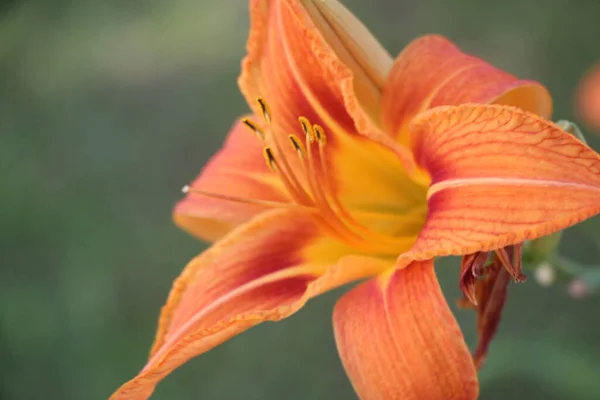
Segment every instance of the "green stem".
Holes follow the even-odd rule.
[[[556,253],[554,253],[548,257],[548,261],[554,266],[558,269],[567,274],[573,276],[579,276],[586,272],[586,267],[578,263],[564,257]]]

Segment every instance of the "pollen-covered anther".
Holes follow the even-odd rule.
[[[306,150],[304,146],[300,140],[296,135],[292,134],[288,136],[288,137],[292,145],[292,146],[297,153],[298,155],[301,159],[305,159],[306,157]]]
[[[249,118],[243,118],[241,121],[244,125],[257,135],[261,141],[265,141],[265,134],[263,130],[259,127],[257,123],[253,121]]]
[[[264,98],[258,96],[257,101],[260,109],[265,122],[270,123],[272,119],[271,116],[272,116],[270,108],[268,104]]]
[[[315,135],[316,141],[320,144],[318,145],[323,146],[326,144],[327,140],[326,135],[324,129],[319,125],[314,123],[313,127],[313,131]]]
[[[301,128],[303,132],[306,137],[308,143],[311,144],[315,141],[315,133],[312,126],[311,125],[310,121],[305,117],[303,116],[299,116],[298,120],[301,126]]]
[[[274,156],[271,148],[267,146],[266,145],[263,149],[263,155],[265,159],[266,163],[270,170],[274,172],[278,171],[278,167],[277,162]]]

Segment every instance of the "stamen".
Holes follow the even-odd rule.
[[[263,149],[263,155],[267,164],[271,171],[275,172],[279,171],[277,163],[270,147],[266,146]]]
[[[308,159],[308,183],[318,205],[329,217],[328,219],[338,230],[342,229],[345,240],[354,242],[359,241],[358,247],[368,242],[370,247],[392,248],[397,245],[393,238],[378,233],[369,229],[356,220],[340,201],[334,189],[328,169],[325,154],[326,135],[324,129],[318,124],[311,125],[307,118],[300,116],[299,121],[306,136],[306,143]],[[312,155],[312,144],[316,140],[318,144],[317,160]]]
[[[195,194],[211,198],[234,202],[273,208],[283,208],[298,209],[312,214],[316,214],[320,211],[314,207],[293,203],[288,203],[276,201],[247,198],[233,196],[206,191],[190,187],[189,185],[185,185],[181,190],[185,193]]]
[[[306,117],[302,116],[297,119],[298,120],[301,126],[303,132],[307,139],[308,144],[309,143],[313,143],[315,140],[315,134],[309,121]]]
[[[267,146],[263,147],[263,156],[269,169],[277,174],[291,199],[289,204],[263,200],[238,198],[234,196],[211,193],[193,189],[188,186],[183,188],[184,193],[193,193],[219,199],[270,207],[289,207],[305,209],[319,215],[314,221],[344,242],[354,247],[376,251],[385,251],[405,246],[405,238],[398,238],[382,234],[369,228],[355,218],[359,215],[367,217],[373,212],[356,210],[350,213],[338,197],[334,182],[328,170],[328,163],[325,154],[327,138],[324,128],[317,124],[312,124],[304,115],[297,118],[304,135],[304,141],[293,133],[287,136],[299,159],[300,169],[297,163],[290,163],[288,150],[284,151],[281,143],[283,136],[272,131],[277,127],[272,122],[273,116],[267,100],[258,96],[257,102],[263,118],[267,125],[262,127],[250,118],[242,118],[242,123],[259,137]],[[313,146],[316,141],[319,147]]]
[[[298,137],[292,134],[288,136],[288,137],[294,149],[298,154],[301,159],[305,159],[306,157],[306,150],[301,142]]]
[[[263,152],[267,164],[272,171],[277,171],[293,199],[300,204],[312,204],[310,197],[303,189],[302,186],[296,177],[293,170],[290,166],[285,157],[278,140],[278,136],[271,133],[269,140],[274,146],[276,153],[280,155],[281,166],[278,164],[271,149],[264,149]],[[267,101],[261,97],[257,97],[257,103],[258,103],[266,123],[270,124],[272,120],[272,115]],[[250,120],[246,119],[242,121],[254,131],[255,131],[262,141],[266,141],[266,136],[263,131],[259,129],[257,124]]]
[[[347,230],[358,236],[362,239],[367,239],[372,242],[382,244],[385,246],[390,246],[391,242],[390,238],[379,234],[367,228],[355,219],[353,215],[349,212],[341,202],[336,194],[327,166],[327,161],[325,155],[326,133],[320,125],[316,124],[311,126],[315,138],[318,143],[318,164],[320,167],[320,184],[316,186],[322,194],[328,206],[334,215],[342,224]]]
[[[323,174],[318,172],[316,167],[311,144],[315,142],[315,134],[311,123],[306,117],[300,116],[298,120],[305,135],[305,147],[301,146],[301,142],[294,135],[294,139],[302,150],[307,160],[300,156],[301,165],[305,171],[309,190],[306,193],[312,194],[312,204],[319,208],[325,218],[321,222],[325,228],[344,240],[344,241],[353,246],[361,246],[365,244],[364,238],[349,230],[347,225],[337,216],[336,212],[331,206],[319,182],[321,177],[324,178]]]
[[[261,141],[265,141],[265,135],[264,133],[258,126],[255,122],[248,118],[244,118],[240,121],[258,136]]]
[[[295,203],[312,206],[314,204],[308,194],[304,190],[287,162],[283,152],[279,148],[278,144],[275,139],[275,145],[278,152],[281,156],[282,166],[280,166],[275,157],[272,150],[269,146],[265,146],[263,150],[263,155],[268,166],[271,171],[277,172],[279,176]]]
[[[184,185],[181,190],[183,192],[181,193],[187,194],[190,190],[190,186],[188,185]]]
[[[258,103],[262,113],[264,119],[266,123],[270,123],[272,119],[271,118],[271,113],[270,108],[268,104],[264,98],[260,97],[257,98],[257,103]]]
[[[320,146],[324,146],[325,145],[327,141],[325,132],[323,128],[319,125],[315,124],[314,126],[313,124],[313,130],[315,134],[315,137]]]

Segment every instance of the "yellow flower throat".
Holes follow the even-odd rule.
[[[278,176],[291,199],[290,203],[239,197],[208,192],[187,186],[182,189],[186,193],[193,193],[219,199],[263,206],[269,208],[292,208],[311,216],[317,225],[324,229],[332,236],[360,252],[396,254],[399,250],[407,248],[407,240],[412,241],[414,237],[408,238],[404,236],[400,237],[379,233],[358,220],[380,219],[393,216],[390,212],[353,209],[350,212],[340,199],[334,187],[334,183],[326,160],[327,136],[322,126],[313,124],[305,116],[299,116],[298,121],[305,140],[301,140],[296,134],[288,135],[289,144],[297,156],[300,168],[293,168],[282,147],[281,137],[273,133],[272,116],[268,103],[262,98],[258,98],[257,102],[261,111],[265,127],[248,118],[243,119],[242,123],[264,143],[263,154],[266,163],[270,170]]]

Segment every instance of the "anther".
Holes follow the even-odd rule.
[[[244,118],[240,121],[252,131],[263,141],[265,140],[265,135],[264,133],[258,126],[255,122],[248,118]]]
[[[326,135],[324,130],[320,125],[316,124],[314,125],[313,126],[313,131],[314,131],[317,142],[323,147],[326,143]]]
[[[181,193],[187,194],[190,190],[190,186],[188,185],[184,185],[181,190],[183,192]]]
[[[294,135],[292,134],[288,136],[288,137],[294,149],[303,160],[306,156],[306,151],[303,145],[299,139]]]
[[[257,98],[257,103],[258,103],[262,113],[264,120],[268,123],[272,122],[271,121],[271,113],[270,108],[268,104],[264,98],[260,97]]]
[[[301,126],[303,132],[307,138],[309,143],[313,143],[315,139],[315,134],[312,128],[309,120],[305,117],[301,116],[298,120]]]
[[[266,146],[263,150],[263,155],[268,166],[272,171],[277,171],[277,163],[270,147]]]

